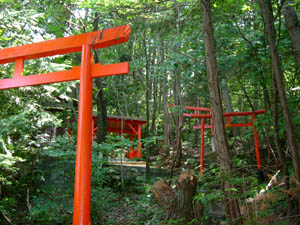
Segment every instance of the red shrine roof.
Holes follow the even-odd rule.
[[[108,126],[108,130],[114,132],[121,132],[123,125],[123,132],[126,133],[130,133],[133,131],[132,128],[137,129],[139,125],[142,125],[147,123],[147,121],[143,119],[139,118],[135,118],[131,117],[123,116],[107,115]],[[93,118],[95,120],[97,120],[97,117],[94,113]],[[122,122],[123,120],[123,124],[122,126]]]
[[[146,124],[147,123],[146,120],[145,120],[141,118],[137,118],[124,116],[108,115],[107,116],[108,119],[121,121],[123,120],[127,122],[131,122],[135,123],[135,122],[143,124]]]

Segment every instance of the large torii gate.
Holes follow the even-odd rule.
[[[20,87],[37,85],[76,80],[80,80],[79,110],[78,115],[78,129],[76,158],[75,177],[73,220],[73,225],[90,225],[90,219],[91,180],[91,156],[92,134],[92,104],[93,78],[115,75],[126,74],[129,72],[129,62],[107,65],[97,64],[93,64],[92,49],[104,48],[126,42],[128,41],[130,33],[130,25],[124,25],[115,28],[98,31],[62,38],[4,49],[0,49],[0,64],[11,63],[15,63],[14,73],[12,78],[0,80],[0,89],[8,89]],[[81,51],[81,66],[74,67],[70,70],[49,73],[36,75],[23,76],[24,61],[34,59],[63,54]]]

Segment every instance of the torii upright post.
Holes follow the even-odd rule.
[[[80,92],[79,101],[78,124],[77,150],[76,157],[74,197],[73,225],[90,225],[90,210],[91,188],[91,156],[92,132],[92,94],[93,86],[92,79],[98,77],[125,74],[129,72],[129,63],[121,63],[108,65],[94,64],[92,60],[92,49],[103,48],[122,43],[127,42],[130,34],[130,28],[128,24],[120,27],[63,38],[4,49],[0,49],[0,64],[11,63],[15,63],[15,69],[13,78],[5,79],[0,80],[0,90],[20,87],[37,85],[76,80],[80,79]],[[80,51],[82,52],[81,67],[74,67],[70,70],[49,73],[36,75],[23,76],[24,61],[28,60]]]
[[[91,186],[91,156],[92,134],[92,90],[93,86],[91,74],[91,45],[87,44],[82,46],[81,70],[80,73],[80,93],[79,98],[78,121],[77,149],[76,156],[75,178],[74,195],[73,225],[90,224],[90,208]]]

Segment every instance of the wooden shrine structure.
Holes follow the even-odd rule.
[[[128,41],[130,33],[130,25],[124,25],[118,27],[62,38],[14,47],[3,49],[0,50],[0,64],[15,63],[14,73],[12,78],[4,79],[0,80],[0,90],[28,86],[40,85],[45,84],[75,80],[80,80],[79,106],[78,117],[78,127],[75,174],[74,197],[73,225],[91,225],[90,215],[91,187],[91,156],[92,134],[93,129],[92,124],[93,78],[116,75],[127,74],[129,71],[129,63],[125,62],[121,63],[105,65],[93,63],[92,51],[95,49],[104,48],[123,43]],[[70,70],[61,71],[35,75],[23,76],[24,61],[29,60],[57,55],[68,54],[66,53],[81,52],[81,65],[74,67]]]
[[[138,118],[127,117],[121,116],[109,115],[107,116],[108,128],[108,132],[115,133],[119,135],[128,134],[129,136],[130,141],[133,141],[136,136],[138,141],[142,138],[142,125],[147,124],[146,120]],[[128,158],[131,159],[136,158],[140,158],[142,157],[141,150],[142,146],[141,142],[138,142],[138,146],[139,145],[137,149],[133,149],[131,145],[130,150],[128,154]],[[97,116],[93,116],[93,134],[94,138],[96,138],[97,132]]]
[[[243,112],[234,112],[224,113],[225,121],[225,127],[253,127],[254,141],[255,147],[255,151],[257,163],[257,168],[260,172],[262,168],[261,165],[261,161],[259,147],[259,143],[257,131],[256,127],[254,123],[257,115],[266,113],[266,110],[257,110],[259,111]],[[200,129],[201,131],[200,157],[200,172],[203,173],[204,169],[204,135],[205,129],[211,129],[212,136],[214,134],[213,125],[212,113],[211,108],[199,107],[187,106],[182,107],[186,110],[192,110],[192,113],[183,113],[184,117],[196,118],[201,119],[201,123],[194,126],[194,129]],[[236,117],[238,116],[251,116],[251,122],[245,123],[232,123],[231,120],[232,117]],[[211,123],[206,123],[207,118]],[[170,107],[174,107],[174,105],[170,105]]]
[[[142,152],[141,154],[142,146],[142,145],[140,141],[142,137],[142,125],[146,124],[147,122],[146,120],[138,118],[128,117],[123,116],[107,115],[107,122],[108,126],[107,129],[108,133],[116,133],[120,136],[128,133],[131,143],[134,139],[135,136],[138,141],[138,148],[134,150],[132,146],[131,145],[128,154],[128,159],[141,158],[142,158]],[[93,115],[92,121],[93,133],[93,139],[96,140],[97,138],[97,129],[98,131],[97,122],[97,116]],[[70,127],[68,128],[68,132],[71,136],[72,134],[72,128]],[[70,121],[71,123],[75,122],[75,118]]]

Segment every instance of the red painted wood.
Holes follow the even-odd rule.
[[[266,113],[266,110],[258,110],[254,112],[250,111],[251,112],[236,112],[224,113],[225,121],[225,127],[253,127],[254,138],[255,146],[255,151],[257,162],[257,167],[260,171],[261,169],[261,162],[259,148],[259,144],[256,126],[254,124],[255,119],[255,115],[262,114]],[[201,129],[201,145],[200,164],[200,168],[201,174],[204,171],[203,164],[204,159],[202,158],[204,154],[204,130],[210,128],[212,132],[212,136],[213,134],[213,122],[210,108],[196,107],[189,106],[185,106],[182,108],[190,110],[194,110],[194,113],[185,113],[182,115],[186,117],[197,118],[201,118],[201,124],[199,125],[194,126],[194,129]],[[233,124],[231,122],[231,117],[233,116],[251,116],[252,118],[252,122],[247,123]],[[211,122],[211,124],[209,125],[205,124],[205,118],[209,118]],[[209,114],[201,114],[202,111],[207,111],[211,113]],[[174,105],[170,105],[170,107],[174,107]]]
[[[211,109],[210,108],[200,107],[186,106],[184,106],[184,109],[192,110],[201,111],[206,111],[211,112]]]
[[[125,129],[123,128],[122,132],[121,132],[121,128],[114,128],[108,127],[108,132],[112,132],[121,135],[121,133],[130,135],[129,136],[131,141],[133,140],[134,136],[138,136],[138,140],[140,140],[142,136],[142,125],[146,124],[147,122],[142,120],[138,120],[133,118],[132,119],[128,118],[124,118],[126,119],[123,119]],[[138,148],[134,150],[131,146],[129,151],[128,156],[129,159],[138,158],[142,158],[141,150],[142,144],[141,146],[141,142],[138,143]],[[122,120],[119,118],[112,118],[108,117],[107,119],[108,123],[108,126],[110,126],[110,123],[121,123]],[[96,139],[97,129],[98,128],[94,126],[93,136],[95,140]],[[93,124],[97,123],[97,117],[93,115]]]
[[[79,109],[77,147],[75,177],[74,205],[73,218],[73,225],[90,225],[91,164],[91,149],[93,129],[92,120],[92,78],[104,76],[118,75],[129,72],[129,63],[122,63],[110,65],[103,65],[99,64],[93,65],[91,53],[92,49],[103,48],[128,41],[130,33],[130,25],[125,25],[110,29],[83,34],[36,43],[4,49],[0,49],[0,64],[11,63],[15,63],[15,69],[13,78],[5,79],[0,80],[0,89],[7,89],[19,87],[45,84],[75,80],[80,78],[80,86]],[[37,75],[32,75],[23,77],[22,74],[24,66],[24,61],[39,58],[75,52],[82,51],[82,62],[80,67],[74,67],[70,70]]]
[[[254,113],[251,111],[247,112],[234,112],[224,113],[225,118],[226,117],[231,116],[244,116],[251,115]],[[266,110],[258,110],[254,112],[257,114],[262,114],[266,113]]]
[[[182,108],[190,110],[203,111],[207,111],[211,112],[211,109],[210,108],[200,107],[189,106],[185,106]],[[174,108],[176,106],[174,104],[170,104],[169,106],[170,108]]]
[[[225,124],[225,127],[252,127],[253,125],[253,124],[251,121],[250,123],[246,123],[236,124]]]
[[[37,75],[22,76],[14,76],[14,78],[4,79],[0,80],[0,89],[8,89],[21,87],[28,86],[32,86],[46,84],[61,82],[76,80],[80,79],[80,66],[76,67],[73,67],[71,70],[61,71],[49,73]],[[129,63],[125,62],[125,63],[112,64],[106,65],[97,64],[93,64],[91,72],[93,78],[108,76],[126,74],[129,72]]]
[[[91,73],[92,58],[91,51],[91,45],[82,45],[82,52],[80,78],[80,89],[79,102],[78,123],[77,148],[76,156],[75,179],[74,198],[73,225],[90,225],[90,209],[91,187],[91,158],[92,136],[92,113],[93,87],[93,83]]]
[[[117,133],[121,133],[121,130],[120,129],[108,128],[108,132]],[[135,133],[131,130],[123,129],[123,133],[128,134],[134,134],[135,136]]]
[[[261,170],[261,161],[259,147],[258,135],[257,133],[256,126],[253,126],[254,138],[255,146],[256,158],[257,162],[257,166],[258,170]],[[254,124],[255,119],[255,115],[253,113],[252,116],[252,120]]]
[[[148,122],[141,120],[128,119],[124,119],[124,122],[132,124],[132,125],[145,124]],[[108,121],[112,121],[119,122],[121,121],[121,119],[115,118],[108,118]]]
[[[137,129],[136,129],[129,123],[127,124],[136,135],[138,135],[138,133]]]
[[[16,78],[21,77],[23,72],[24,66],[24,58],[19,58],[17,59],[16,59],[15,63],[14,78]]]
[[[139,141],[138,144],[138,148],[137,152],[136,157],[141,158],[142,156],[141,152],[142,148],[142,143]],[[138,140],[140,140],[142,139],[142,126],[140,123],[138,126]]]
[[[127,42],[129,38],[130,32],[130,25],[124,25],[118,27],[82,34],[46,41],[30,44],[10,48],[2,49],[0,51],[0,64],[9,63],[15,62],[15,60],[22,57],[27,60],[45,57],[62,54],[64,54],[81,51],[82,45],[85,44],[92,44],[92,49],[103,48],[122,43]]]
[[[204,129],[205,123],[205,118],[202,118],[201,121],[201,145],[200,160],[200,170],[201,174],[203,173],[204,169],[204,135],[205,127]]]
[[[185,117],[200,118],[210,118],[213,116],[210,114],[199,114],[191,113],[193,114],[184,113],[183,116]]]
[[[204,127],[204,129],[210,129],[213,127],[211,125],[205,124]],[[201,124],[194,126],[194,129],[202,129],[201,126]]]
[[[225,124],[230,124],[231,122],[231,118],[229,117],[225,117],[225,122],[226,120]]]

